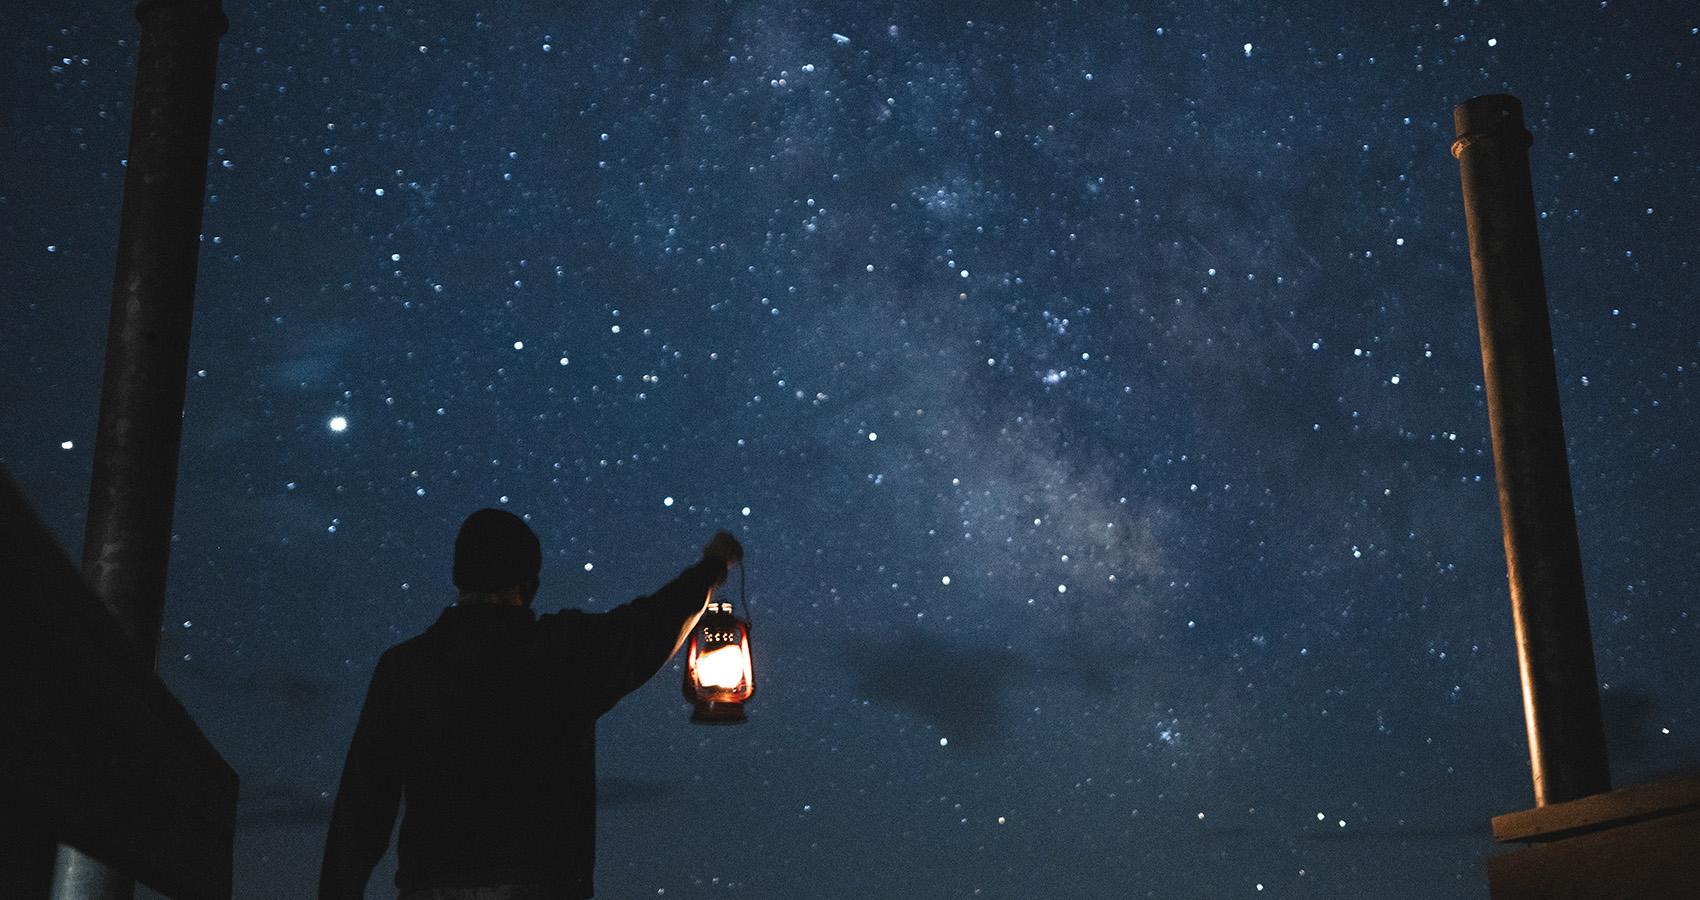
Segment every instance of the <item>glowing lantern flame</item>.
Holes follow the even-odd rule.
[[[697,673],[699,685],[704,688],[736,689],[748,680],[748,657],[741,646],[722,646],[699,656],[697,663]]]

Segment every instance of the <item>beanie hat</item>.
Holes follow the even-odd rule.
[[[508,511],[486,508],[470,514],[461,527],[454,543],[453,584],[462,591],[488,593],[509,589],[537,576],[540,570],[541,552],[538,538],[523,520]]]

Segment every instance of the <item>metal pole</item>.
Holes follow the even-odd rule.
[[[1558,394],[1552,339],[1541,267],[1528,153],[1532,138],[1524,124],[1520,103],[1509,95],[1486,95],[1469,100],[1453,109],[1457,138],[1451,149],[1460,166],[1488,408],[1536,805],[1542,806],[1607,791],[1611,788]]]
[[[135,10],[141,27],[133,113],[82,566],[84,580],[118,620],[142,657],[156,659],[167,571],[208,154],[218,41],[229,25],[218,0],[143,0]],[[126,900],[134,895],[131,877],[63,844],[56,855],[53,900]]]

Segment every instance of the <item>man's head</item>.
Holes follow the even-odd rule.
[[[461,593],[463,602],[519,602],[528,605],[536,590],[541,561],[540,544],[537,537],[522,519],[506,511],[486,508],[471,514],[462,525],[455,542],[453,581]]]

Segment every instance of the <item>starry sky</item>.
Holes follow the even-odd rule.
[[[1623,786],[1700,760],[1697,432],[1700,11],[1686,3],[1405,3],[1341,11],[1332,3],[793,4],[789,3],[228,4],[221,55],[160,673],[242,777],[235,886],[239,898],[308,897],[345,746],[375,658],[451,604],[450,543],[467,512],[496,505],[526,516],[546,546],[538,608],[605,609],[664,583],[721,527],[744,541],[760,691],[742,728],[691,726],[672,665],[601,722],[598,888],[608,897],[1484,897],[1490,816],[1532,806],[1450,111],[1468,96],[1506,91],[1524,100],[1580,531],[1614,777]],[[137,29],[125,6],[79,1],[20,9],[2,37],[0,456],[75,560],[81,544],[128,127]],[[386,863],[368,896],[392,897]]]

